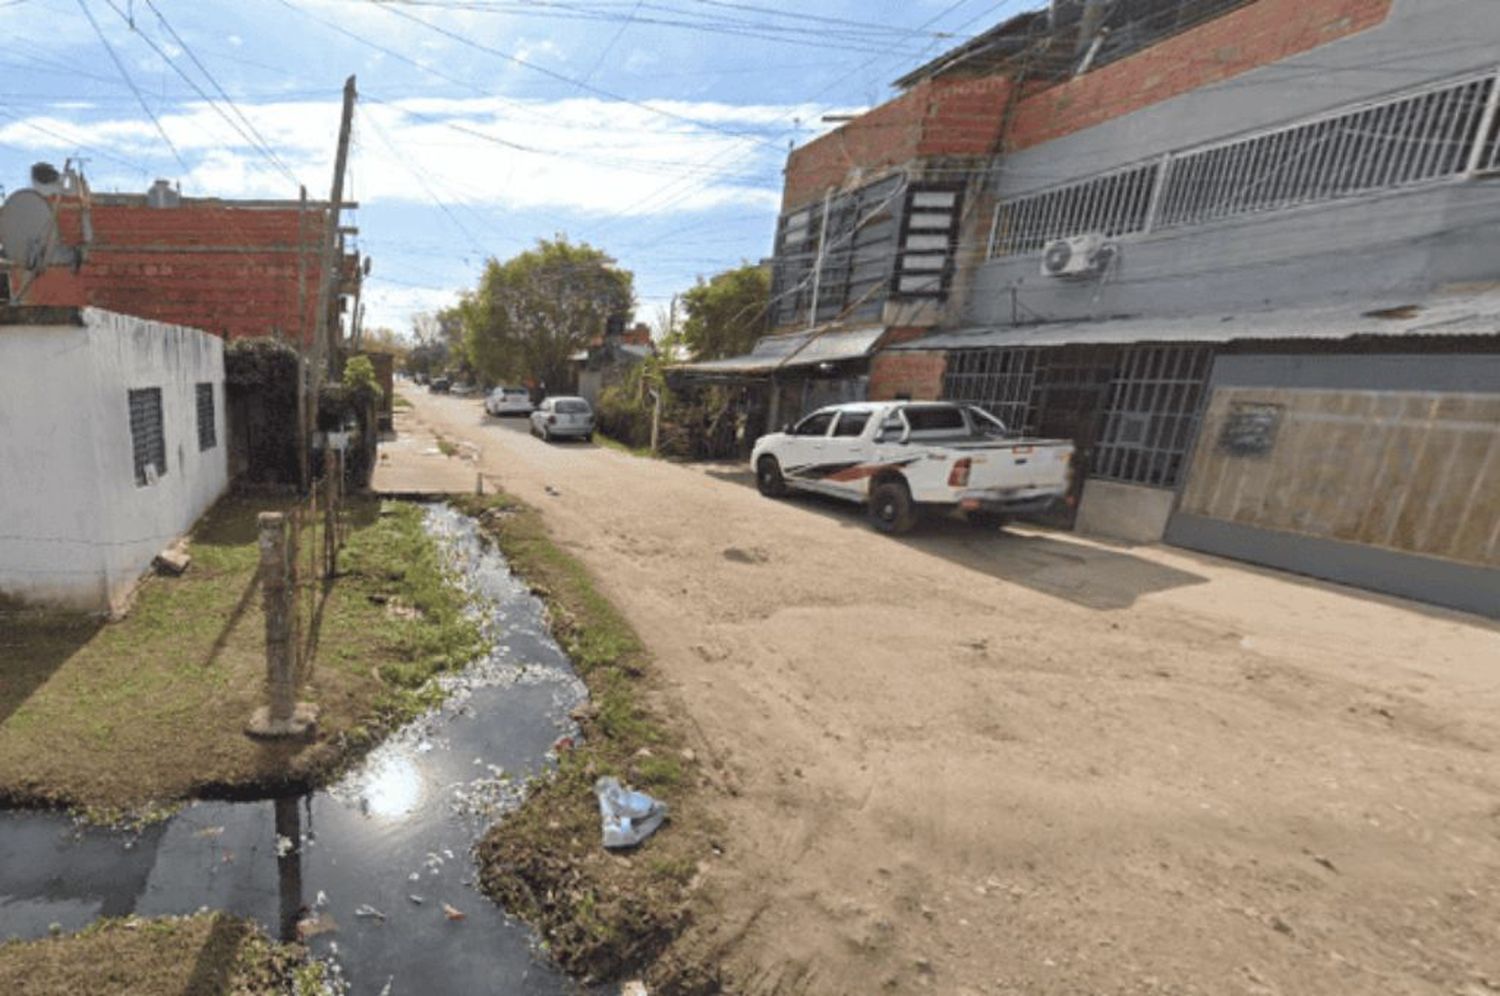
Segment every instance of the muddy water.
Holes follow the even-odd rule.
[[[541,603],[509,573],[498,553],[482,548],[474,523],[443,505],[427,509],[429,528],[471,592],[492,649],[488,656],[448,679],[447,704],[406,728],[335,786],[311,795],[249,803],[201,802],[136,835],[76,827],[60,814],[0,813],[0,937],[39,938],[52,927],[75,931],[100,916],[185,914],[209,907],[253,918],[281,937],[294,934],[300,921],[334,928],[309,939],[314,953],[333,962],[353,993],[550,994],[577,991],[535,948],[534,935],[476,891],[471,847],[494,817],[516,802],[525,780],[551,761],[549,750],[559,737],[575,732],[567,714],[586,694],[565,656],[546,630]],[[462,920],[447,917],[444,903],[465,914]]]

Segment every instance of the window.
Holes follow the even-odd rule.
[[[167,472],[162,411],[162,395],[160,387],[128,390],[129,425],[131,434],[135,477],[138,486],[148,485]]]
[[[900,297],[941,297],[946,294],[952,277],[952,258],[957,239],[962,197],[962,185],[915,185],[908,189],[893,283],[893,295]]]
[[[913,432],[958,432],[968,434],[968,425],[961,409],[948,405],[909,405],[903,409],[907,423]]]
[[[579,399],[567,399],[556,402],[554,407],[556,412],[564,414],[586,414],[590,413],[590,408],[586,401]]]
[[[199,448],[200,452],[212,449],[216,446],[216,435],[214,393],[213,383],[198,383],[196,387],[197,431]]]
[[[1160,161],[1114,171],[1104,175],[1007,202],[997,208],[990,246],[990,256],[1040,250],[1052,240],[1080,234],[1100,234],[1112,237],[1145,230],[1152,196],[1160,169]]]
[[[1116,236],[1197,225],[1221,219],[1459,178],[1477,172],[1500,170],[1500,119],[1495,112],[1496,77],[1493,71],[1412,90],[1377,102],[1362,104],[1228,141],[1198,147],[1012,199],[996,207],[989,245],[990,257],[1036,251],[1055,239],[1088,234]]]
[[[1101,430],[1094,453],[1093,476],[1156,487],[1175,487],[1196,425],[1213,354],[1212,346],[1130,346],[1122,351],[1102,414]]]
[[[822,436],[826,435],[834,417],[834,412],[822,412],[808,416],[794,428],[793,434],[799,436]]]
[[[840,415],[834,434],[840,437],[857,437],[863,432],[871,416],[870,412],[846,411]]]
[[[1039,350],[1034,348],[956,350],[950,353],[944,377],[943,397],[958,402],[974,403],[988,411],[1013,430],[1022,431],[1034,424],[1033,390],[1039,366]]]

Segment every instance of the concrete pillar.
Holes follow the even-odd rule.
[[[266,630],[266,657],[269,704],[253,714],[246,730],[250,735],[264,737],[310,737],[315,731],[316,709],[308,704],[296,702],[296,648],[293,641],[295,589],[291,583],[293,551],[290,546],[287,516],[278,512],[265,512],[258,516],[260,571]]]

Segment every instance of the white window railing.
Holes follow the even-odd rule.
[[[1010,200],[997,206],[990,241],[991,257],[1038,250],[1054,239],[1086,234],[1116,236],[1190,226],[1227,218],[1461,178],[1500,169],[1500,91],[1494,70],[1423,87],[1374,102],[1364,103],[1230,140],[1197,147]]]

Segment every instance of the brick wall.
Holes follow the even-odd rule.
[[[903,395],[915,400],[935,400],[941,396],[947,354],[936,351],[923,352],[881,352],[872,357],[868,393],[869,400],[891,400]]]
[[[792,151],[788,157],[783,199],[783,212],[819,199],[825,190],[842,186],[853,170],[860,169],[867,175],[873,175],[883,169],[904,163],[915,157],[921,134],[921,122],[931,84],[922,83],[898,97],[863,114],[831,132]]]
[[[1011,149],[1030,147],[1112,119],[1172,97],[1320,46],[1383,22],[1393,0],[1259,0],[1075,79],[1044,88],[1018,101],[1005,143]],[[1007,78],[995,76],[969,79],[925,80],[901,95],[788,155],[782,211],[805,205],[849,181],[856,170],[867,176],[926,157],[989,157],[995,149],[1011,85]]]
[[[185,202],[180,207],[159,209],[140,204],[96,204],[90,209],[95,239],[78,274],[63,268],[49,270],[30,284],[26,303],[41,305],[93,306],[150,319],[189,326],[229,338],[280,334],[293,340],[301,330],[309,340],[314,329],[324,212],[309,208],[301,226],[301,254],[305,268],[306,287],[299,318],[299,210],[295,204],[285,208],[255,208]],[[77,244],[81,227],[77,201],[59,206],[59,225],[66,243]],[[12,286],[20,287],[20,276],[12,275]]]
[[[1025,148],[1053,140],[1184,93],[1309,50],[1381,23],[1389,13],[1392,0],[1258,0],[1128,57],[1020,100],[1005,144],[1012,149]]]

